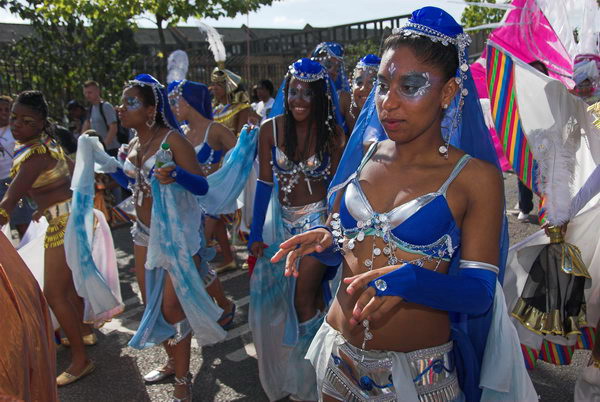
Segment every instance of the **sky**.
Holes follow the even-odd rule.
[[[307,23],[315,27],[325,27],[393,16],[407,14],[416,9],[428,5],[437,6],[443,8],[459,20],[464,7],[461,0],[324,0],[284,0],[280,1],[274,1],[272,6],[263,7],[256,12],[234,18],[221,18],[217,20],[207,19],[203,21],[216,27],[239,27],[243,24],[258,28],[303,28]],[[4,10],[0,10],[0,22],[9,23],[24,23],[24,21]],[[152,23],[144,19],[139,19],[138,24],[143,27],[153,27]],[[194,25],[194,20],[190,20],[183,25]]]

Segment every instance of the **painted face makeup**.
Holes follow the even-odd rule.
[[[308,87],[303,87],[300,83],[290,87],[288,91],[287,99],[289,104],[296,100],[301,100],[307,103],[311,102],[313,95],[312,89]]]
[[[28,127],[33,127],[34,129],[37,125],[38,120],[32,117],[24,116],[21,120],[22,124]],[[9,118],[9,122],[14,124],[17,122],[18,118],[16,114],[12,113],[11,114]]]
[[[417,100],[428,94],[431,88],[433,80],[428,72],[410,72],[399,77],[397,89],[396,91],[398,95],[408,100]],[[388,80],[384,77],[380,77],[380,83],[377,89],[377,96],[387,96],[389,89]],[[388,69],[388,71],[393,81],[394,79],[393,72],[395,73],[396,70],[393,62]]]
[[[137,97],[129,96],[125,98],[124,106],[125,106],[127,110],[133,111],[138,110],[144,105],[142,103]]]
[[[376,81],[377,77],[376,76],[376,71],[374,70],[357,69],[354,73],[352,83],[352,88],[353,90],[361,88],[369,89],[370,90]]]

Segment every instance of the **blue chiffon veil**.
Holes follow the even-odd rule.
[[[176,93],[178,96],[182,96],[191,107],[192,107],[203,116],[209,120],[213,120],[212,101],[212,96],[207,86],[197,82],[185,80],[178,80],[171,82],[168,86],[168,94]]]

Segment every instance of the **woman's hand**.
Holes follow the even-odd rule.
[[[168,165],[170,166],[166,166],[159,168],[155,169],[155,173],[154,173],[158,180],[161,184],[170,184],[176,181],[175,180],[171,175],[171,172],[175,169],[175,165]]]
[[[129,144],[122,144],[119,148],[117,157],[120,162],[125,162],[129,152]]]
[[[259,258],[263,256],[263,250],[268,247],[265,243],[258,241],[256,241],[251,244],[250,249],[251,253],[255,258]]]
[[[280,244],[280,250],[272,257],[271,262],[275,263],[280,261],[283,257],[287,255],[285,270],[284,275],[298,277],[298,271],[296,262],[298,258],[314,252],[322,252],[333,244],[333,236],[327,229],[321,228],[317,228],[295,236]]]
[[[354,295],[357,291],[364,290],[356,302],[350,321],[350,325],[359,325],[363,320],[376,321],[382,317],[403,301],[403,298],[396,296],[376,296],[376,292],[375,288],[367,286],[371,281],[399,268],[398,266],[388,266],[381,268],[372,270],[352,277],[344,278],[343,282],[348,285],[346,292],[350,295]]]

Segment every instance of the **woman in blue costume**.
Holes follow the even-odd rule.
[[[345,69],[344,56],[344,47],[340,43],[328,41],[330,42],[323,42],[316,46],[311,55],[313,59],[318,61],[326,68],[331,79],[334,83],[339,101],[339,113],[343,116],[344,120],[342,127],[347,135],[350,135],[354,127],[355,119],[350,112],[351,106],[351,90]]]
[[[327,267],[311,257],[304,258],[299,264],[301,281],[282,277],[282,264],[270,264],[268,260],[280,242],[315,225],[324,223],[326,216],[326,191],[331,177],[335,171],[342,153],[345,138],[335,113],[337,102],[333,86],[324,67],[315,61],[305,58],[292,64],[277,97],[273,108],[276,117],[266,121],[261,125],[259,143],[259,174],[249,244],[252,254],[259,258],[251,278],[250,323],[259,360],[259,374],[263,388],[270,400],[278,400],[288,395],[303,400],[317,400],[314,372],[304,356],[312,338],[319,327],[328,304],[326,275]]]
[[[200,346],[216,343],[227,335],[217,322],[223,313],[207,293],[203,285],[206,274],[193,258],[199,251],[202,210],[195,196],[207,193],[208,186],[191,144],[180,132],[176,121],[169,106],[166,90],[155,78],[146,74],[138,76],[125,87],[118,113],[123,126],[135,130],[137,136],[130,142],[122,170],[113,176],[122,184],[129,183],[135,205],[137,220],[132,228],[136,273],[146,306],[139,328],[129,345],[140,349],[163,343],[170,358],[169,363],[159,372],[150,373],[149,381],[155,381],[158,376],[175,375],[174,400],[191,400],[191,375],[189,371],[191,333],[194,332]],[[167,171],[158,168],[153,176],[157,152],[167,143],[172,151],[175,169]]]
[[[168,87],[169,102],[176,118],[180,123],[187,122],[183,129],[186,136],[193,146],[204,177],[206,177],[217,170],[221,164],[225,154],[236,145],[237,138],[228,128],[212,120],[212,109],[210,92],[205,85],[191,81],[184,80],[171,82]],[[220,323],[226,329],[232,325],[235,311],[235,305],[225,295],[220,281],[212,269],[210,271],[212,278],[207,285],[207,291],[216,300],[218,305],[226,312]],[[207,262],[214,257],[214,250],[207,248],[205,237],[201,235],[202,239],[200,258]],[[207,237],[211,237],[212,229],[206,228]],[[234,260],[232,255],[230,261],[224,262],[227,264]],[[203,221],[208,225],[205,214]],[[217,217],[211,221],[216,222]]]
[[[328,226],[317,228],[283,243],[273,262],[287,256],[286,274],[296,274],[295,259],[310,253],[332,265],[336,260],[343,263],[343,282],[330,309],[306,356],[314,364],[322,400],[385,401],[538,400],[522,361],[514,327],[510,323],[498,279],[502,279],[507,242],[502,181],[493,147],[489,140],[467,61],[468,37],[450,15],[438,8],[426,7],[414,12],[408,24],[385,40],[377,85],[364,107],[329,190],[331,214]],[[364,147],[369,138],[375,142]]]
[[[359,115],[377,79],[377,74],[381,60],[377,55],[369,54],[359,60],[354,69],[351,81],[351,100],[350,113],[355,120]]]

